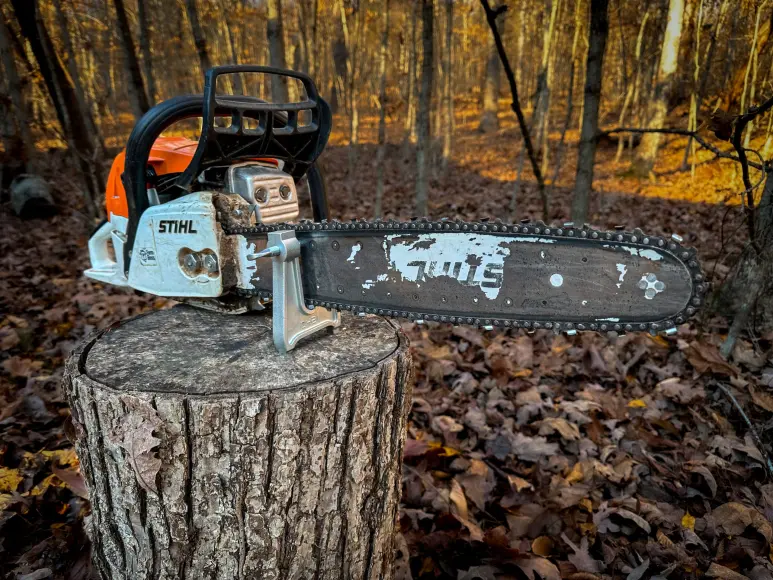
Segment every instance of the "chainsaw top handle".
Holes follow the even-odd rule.
[[[332,127],[332,116],[329,106],[320,96],[311,78],[303,73],[275,68],[253,65],[229,65],[214,67],[206,72],[204,94],[179,96],[160,103],[147,112],[136,124],[127,142],[123,181],[129,213],[124,263],[128,273],[136,230],[141,216],[150,205],[148,194],[148,162],[153,144],[163,131],[178,121],[198,117],[202,117],[202,130],[196,150],[188,167],[176,180],[174,186],[181,195],[189,193],[197,177],[208,167],[225,165],[256,158],[272,158],[285,162],[282,169],[298,182],[307,172],[315,220],[327,218],[327,203],[323,180],[314,163],[325,147]],[[289,103],[270,103],[256,97],[217,94],[217,79],[222,75],[256,73],[298,79],[306,92],[305,100]],[[217,117],[230,118],[230,126],[218,127],[215,122]]]

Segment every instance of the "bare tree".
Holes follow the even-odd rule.
[[[113,0],[116,12],[116,17],[124,55],[124,60],[129,79],[127,85],[131,104],[135,118],[139,118],[150,108],[139,63],[136,52],[123,0]]]
[[[7,26],[2,12],[0,12],[0,52],[8,91],[13,108],[13,115],[20,139],[23,157],[22,162],[29,172],[34,171],[35,163],[35,146],[29,123],[27,105],[18,73],[11,43],[11,33]]]
[[[575,189],[572,204],[572,220],[577,224],[584,224],[587,220],[590,196],[592,188],[595,157],[597,143],[598,123],[603,71],[603,59],[609,30],[608,9],[609,0],[590,0],[590,11],[589,48],[587,57],[582,126],[580,139]]]
[[[199,59],[202,74],[211,68],[211,63],[208,46],[204,32],[201,26],[197,7],[196,0],[185,0],[185,7],[194,42]],[[269,1],[269,6],[272,4]]]
[[[29,43],[36,60],[61,126],[66,137],[72,154],[84,180],[86,187],[84,194],[87,212],[94,218],[101,214],[94,201],[104,193],[104,181],[98,168],[97,157],[99,151],[89,131],[86,119],[69,76],[56,55],[55,49],[45,24],[40,17],[37,0],[10,0],[22,33]]]
[[[428,188],[429,174],[427,166],[430,144],[430,110],[432,98],[433,74],[433,29],[434,25],[433,0],[421,0],[422,24],[422,44],[423,48],[421,86],[417,119],[417,170],[416,195],[416,210],[418,215],[424,216],[428,214]]]
[[[416,135],[416,76],[417,68],[416,64],[418,59],[416,47],[417,47],[417,25],[419,0],[412,0],[411,19],[411,31],[409,43],[408,61],[407,101],[407,108],[404,125],[405,129],[405,144],[415,141]]]
[[[669,95],[676,75],[678,63],[678,52],[682,28],[682,23],[684,8],[684,0],[669,0],[668,21],[663,41],[654,95],[650,102],[648,128],[653,129],[663,128],[668,110]],[[654,132],[644,134],[636,152],[636,157],[633,164],[635,173],[640,176],[645,177],[651,173],[656,160],[662,135]]]
[[[285,47],[281,0],[268,0],[267,36],[269,50],[270,66],[277,68],[286,68],[285,59]],[[288,89],[285,77],[273,77],[271,81],[272,101],[276,103],[288,101]]]
[[[445,0],[445,7],[446,24],[445,31],[444,78],[444,85],[443,89],[445,120],[443,131],[442,172],[447,173],[451,153],[454,124],[453,85],[453,69],[452,65],[453,57],[453,0]]]
[[[156,88],[153,70],[151,47],[150,29],[148,21],[148,0],[137,0],[137,15],[139,27],[139,46],[142,57],[142,64],[148,100],[151,105],[156,102]]]
[[[382,206],[384,187],[384,163],[386,143],[386,64],[388,50],[389,28],[389,0],[384,0],[382,11],[382,29],[381,44],[379,58],[379,74],[380,78],[379,93],[379,115],[378,138],[378,148],[376,160],[377,171],[376,182],[376,193],[374,213],[376,218],[382,217]]]
[[[494,38],[496,47],[509,84],[511,95],[511,108],[516,116],[524,142],[524,147],[537,183],[542,203],[543,219],[549,220],[549,205],[545,188],[545,182],[531,138],[530,132],[525,119],[520,103],[518,91],[514,73],[510,65],[497,25],[497,18],[499,14],[507,10],[507,5],[503,4],[493,10],[487,0],[480,0],[485,13],[488,24]]]
[[[483,110],[479,126],[479,131],[486,133],[495,131],[499,129],[498,112],[498,104],[500,89],[500,74],[501,64],[496,45],[493,35],[487,38],[488,56],[486,61],[485,76],[483,91]],[[504,28],[504,11],[497,18],[497,30],[501,35]]]

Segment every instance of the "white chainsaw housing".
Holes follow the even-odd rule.
[[[223,292],[222,275],[220,269],[220,236],[216,222],[216,213],[211,192],[196,192],[164,204],[150,207],[142,215],[138,225],[127,279],[124,272],[123,247],[125,240],[126,219],[111,214],[111,220],[103,225],[91,239],[89,245],[92,267],[84,273],[92,279],[130,287],[161,296],[176,297],[219,297]],[[191,267],[184,259],[189,255],[202,257],[211,256],[214,260],[215,268]],[[112,242],[115,258],[110,255],[108,241]]]
[[[212,192],[196,192],[162,204],[154,203],[141,215],[130,255],[130,264],[127,277],[124,255],[128,224],[127,218],[111,214],[109,221],[102,225],[88,242],[92,267],[84,272],[87,277],[103,282],[128,287],[166,297],[195,298],[218,298],[224,293],[222,270],[222,231],[217,222]],[[257,162],[251,162],[230,167],[228,175],[228,189],[238,202],[234,207],[235,213],[247,217],[250,223],[273,223],[296,220],[300,211],[293,178],[276,167]],[[237,252],[229,252],[230,260],[237,259],[235,266],[240,286],[248,285],[255,262],[248,256],[256,250],[255,245],[237,236]]]

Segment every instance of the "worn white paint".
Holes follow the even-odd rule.
[[[367,280],[362,284],[362,288],[367,290],[371,288],[378,282],[386,281],[388,278],[388,274],[381,274],[377,276],[376,281],[372,280]]]
[[[582,300],[582,305],[585,306],[587,305],[588,301],[586,300]]]
[[[617,288],[621,288],[624,281],[625,276],[627,272],[627,267],[623,264],[619,263],[616,265],[617,269],[617,270],[620,274],[619,277],[617,285],[616,283]]]
[[[383,245],[389,268],[402,281],[412,281],[419,285],[428,279],[443,276],[454,278],[464,284],[478,287],[488,299],[492,300],[497,298],[501,288],[492,283],[492,278],[485,277],[486,270],[493,268],[502,273],[505,259],[510,256],[509,244],[516,241],[555,243],[547,238],[505,237],[472,234],[465,239],[455,234],[428,233],[419,234],[405,242],[406,234],[395,234],[387,236]],[[473,265],[467,262],[470,258],[479,264]]]
[[[257,268],[257,259],[249,257],[259,252],[256,244],[243,236],[238,236],[238,271],[237,269],[238,287],[247,289],[252,288],[252,282],[261,280],[258,276],[253,276]]]
[[[551,285],[555,287],[561,287],[563,284],[563,276],[560,274],[556,273],[552,275],[551,274],[550,281]]]
[[[618,247],[622,248],[627,251],[634,256],[639,256],[647,259],[651,261],[659,261],[663,259],[662,254],[655,250],[651,249],[643,248],[639,248],[624,246],[619,246],[606,244],[602,247],[609,249],[614,249]]]
[[[362,249],[362,245],[361,243],[357,243],[352,246],[351,253],[348,259],[347,258],[347,262],[354,263],[357,253]]]
[[[601,322],[619,322],[619,318],[614,317],[611,317],[607,318],[600,318],[596,319],[596,321]]]
[[[546,254],[544,250],[543,249],[540,253],[540,257],[543,259],[547,258],[546,257]]]

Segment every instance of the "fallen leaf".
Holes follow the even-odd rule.
[[[628,407],[633,408],[646,408],[647,406],[646,402],[640,399],[635,399],[630,401],[627,405]]]
[[[18,486],[24,479],[24,477],[19,470],[5,467],[0,467],[0,492],[12,492],[16,491]]]
[[[650,559],[645,559],[639,566],[634,569],[627,575],[626,580],[640,580],[648,569],[650,564]]]
[[[155,449],[162,441],[154,435],[155,430],[160,428],[161,422],[155,409],[146,402],[138,398],[130,396],[122,396],[121,401],[128,411],[124,419],[112,434],[111,439],[128,453],[129,461],[134,471],[139,485],[149,492],[158,493],[156,477],[161,467],[162,463]]]
[[[537,462],[544,457],[548,457],[559,453],[559,445],[555,443],[549,443],[545,437],[529,437],[518,432],[512,438],[512,449],[516,456],[525,461]]]
[[[60,469],[54,466],[51,471],[70,488],[75,494],[84,499],[89,499],[89,493],[82,476],[79,472],[68,469]]]
[[[449,499],[456,509],[456,513],[461,519],[466,521],[468,518],[468,506],[462,487],[456,479],[451,479],[451,489],[449,495]]]
[[[490,495],[496,484],[495,478],[491,470],[485,462],[477,459],[472,459],[470,466],[466,472],[454,478],[461,483],[466,495],[479,510],[483,511]]]
[[[589,554],[588,547],[588,538],[584,536],[581,538],[579,547],[575,544],[562,532],[561,537],[566,544],[573,550],[573,554],[568,555],[568,560],[576,567],[579,572],[584,572],[592,574],[599,574],[601,570],[600,562],[596,560]]]
[[[695,522],[695,517],[690,514],[689,512],[685,512],[685,514],[681,520],[681,526],[686,529],[693,530],[694,532]]]
[[[512,490],[517,493],[519,493],[526,489],[533,489],[532,484],[526,480],[516,475],[508,474],[507,477]]]
[[[541,557],[529,557],[527,558],[518,558],[515,562],[528,579],[533,579],[540,578],[543,580],[561,580],[561,575],[559,570],[553,563],[546,559]]]
[[[769,412],[773,412],[773,396],[763,391],[759,391],[753,387],[749,385],[749,390],[752,400],[756,405]]]
[[[30,359],[26,359],[18,356],[13,356],[2,362],[2,368],[13,377],[18,377],[27,378],[35,375],[42,367],[43,363],[40,361],[35,361]]]
[[[696,371],[702,374],[710,371],[712,373],[729,376],[737,376],[738,370],[722,358],[717,347],[712,345],[695,341],[684,350],[685,356]]]
[[[750,525],[754,528],[770,543],[773,539],[773,529],[765,517],[758,511],[754,508],[735,502],[729,502],[718,507],[711,512],[711,516],[718,530],[731,537],[741,535]]]
[[[548,536],[540,536],[534,539],[531,545],[531,551],[538,556],[547,557],[550,555],[552,550],[554,546],[553,540]]]
[[[428,443],[423,440],[416,440],[408,438],[405,442],[403,457],[407,458],[423,456],[428,451],[429,447]]]
[[[581,438],[581,434],[579,428],[574,424],[562,418],[547,418],[534,424],[539,427],[539,435],[549,435],[557,432],[564,439],[570,441],[575,441]]]
[[[732,570],[731,569],[714,562],[709,567],[704,576],[711,578],[717,578],[721,580],[748,580],[748,577]]]

